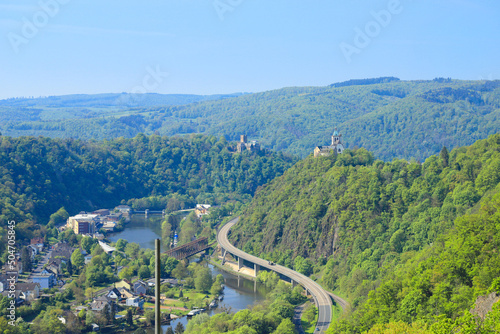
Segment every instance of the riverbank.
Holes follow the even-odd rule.
[[[208,259],[209,263],[221,270],[229,273],[236,276],[241,276],[249,280],[255,281],[258,279],[252,274],[241,271],[239,271],[236,269],[238,265],[229,261],[225,260],[226,264],[222,266],[221,259],[218,255],[216,260],[212,257]],[[243,268],[241,270],[249,269],[248,270],[252,272],[254,271],[248,268]]]

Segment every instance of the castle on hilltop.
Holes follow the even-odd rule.
[[[342,135],[338,132],[336,128],[335,129],[331,138],[333,140],[332,141],[331,145],[327,146],[317,146],[314,150],[314,157],[323,156],[328,156],[332,154],[340,154],[344,151],[344,147],[341,141],[341,137]]]
[[[246,150],[253,152],[261,150],[260,149],[260,144],[256,141],[247,142],[247,135],[241,135],[240,137],[240,141],[237,145],[237,152],[241,153],[242,152]]]

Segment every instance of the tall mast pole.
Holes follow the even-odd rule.
[[[160,282],[161,269],[160,248],[160,239],[155,239],[155,254],[156,258],[155,265],[155,334],[162,334],[161,325],[161,319],[160,298],[160,289],[161,291]]]

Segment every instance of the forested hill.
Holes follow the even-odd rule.
[[[23,239],[33,232],[32,226],[34,222],[45,225],[49,216],[64,206],[71,215],[80,211],[114,207],[124,201],[135,199],[130,203],[139,208],[170,209],[190,208],[198,203],[217,204],[234,199],[243,202],[248,201],[259,186],[280,175],[296,161],[282,154],[268,151],[233,153],[236,144],[211,136],[194,135],[182,138],[174,137],[146,136],[141,134],[131,139],[122,138],[106,141],[88,141],[68,139],[52,139],[44,137],[26,137],[14,138],[0,135],[0,232],[10,219],[17,222],[17,239]],[[7,233],[0,233],[3,238]]]
[[[0,100],[0,107],[7,107],[34,108],[40,112],[45,108],[107,108],[122,109],[130,107],[181,105],[204,101],[215,100],[232,97],[236,97],[242,95],[242,93],[229,94],[207,95],[181,94],[165,94],[147,93],[143,94],[123,93],[109,93],[107,94],[77,94],[32,98],[15,98]],[[97,116],[90,110],[86,110],[90,115],[86,116]],[[44,116],[49,117],[48,113]]]
[[[396,157],[409,159],[413,157],[422,161],[432,154],[437,154],[443,146],[454,147],[468,145],[497,132],[500,127],[500,81],[465,81],[446,79],[437,79],[430,81],[401,81],[396,78],[377,78],[361,80],[352,80],[323,87],[302,87],[288,88],[210,101],[199,101],[188,105],[164,106],[145,104],[140,107],[140,98],[134,108],[122,109],[114,113],[100,109],[98,103],[92,108],[86,108],[81,103],[73,109],[68,102],[63,107],[43,105],[0,105],[0,132],[11,136],[30,135],[40,135],[52,137],[95,138],[133,137],[139,133],[167,135],[205,133],[217,136],[224,135],[227,140],[238,140],[241,134],[247,134],[250,140],[258,140],[267,148],[283,151],[304,157],[311,153],[315,146],[327,144],[335,126],[339,129],[348,148],[363,147],[375,153],[378,158],[388,161]]]
[[[306,274],[313,274],[326,286],[349,298],[354,312],[336,326],[333,332],[358,333],[370,329],[374,324],[402,321],[410,323],[419,319],[430,325],[435,322],[434,316],[442,316],[438,322],[444,326],[447,320],[468,314],[477,296],[493,291],[500,291],[500,260],[498,253],[500,242],[499,210],[500,206],[500,134],[495,134],[468,147],[462,147],[430,157],[422,164],[415,161],[396,160],[389,162],[376,161],[372,154],[364,149],[348,150],[337,156],[314,158],[310,156],[297,164],[257,193],[232,233],[231,240],[240,248],[248,252],[294,268]]]

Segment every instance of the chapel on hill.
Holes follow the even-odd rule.
[[[332,142],[331,145],[327,146],[317,146],[314,150],[314,157],[323,156],[328,156],[332,154],[340,154],[344,151],[344,147],[341,141],[341,138],[342,134],[341,134],[335,129],[331,138]]]

